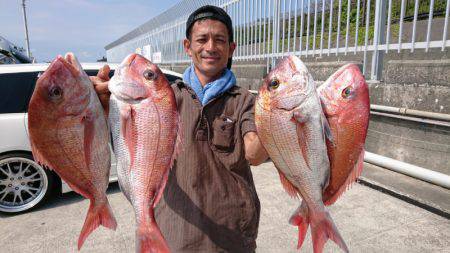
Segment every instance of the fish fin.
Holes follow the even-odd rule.
[[[86,164],[86,168],[90,168],[91,164],[91,160],[92,144],[94,138],[95,128],[94,120],[95,120],[92,115],[92,114],[89,113],[81,119],[84,127],[84,155]]]
[[[68,181],[64,181],[71,189],[84,197],[88,199],[92,198],[94,196],[88,192],[84,190],[83,190],[75,184]]]
[[[341,195],[354,183],[361,174],[363,169],[364,161],[364,156],[365,152],[364,148],[363,148],[353,169],[349,174],[345,182],[340,187],[332,196],[328,197],[329,196],[324,196],[324,203],[327,206],[334,204]]]
[[[293,116],[291,120],[296,123],[304,123],[308,121],[309,119],[308,115],[303,114],[301,113],[301,109],[297,108],[293,110]]]
[[[153,203],[153,208],[157,205],[160,200],[162,196],[167,182],[170,169],[167,169],[163,176],[162,180],[158,189],[156,193],[156,195],[155,199]]]
[[[326,114],[326,105],[325,100],[326,102],[327,98],[323,96],[321,92],[318,91],[319,98],[322,110],[321,116],[321,120],[324,131],[325,138],[329,140],[330,144],[334,147],[335,147],[335,144],[333,134],[331,128],[331,127],[329,124],[327,116],[331,116]]]
[[[277,170],[279,174],[281,183],[282,183],[283,187],[288,194],[292,197],[298,197],[298,192],[297,188],[293,185],[292,184],[285,176],[281,171],[277,169]]]
[[[78,242],[78,250],[80,250],[85,241],[90,234],[100,225],[111,229],[116,231],[117,223],[113,214],[110,206],[107,200],[102,205],[98,206],[94,205],[94,200],[91,201],[88,212],[86,217],[85,222],[81,231]]]
[[[139,225],[136,231],[136,252],[143,253],[153,252],[164,253],[169,253],[170,251],[168,246],[163,236],[156,223],[153,218],[153,221],[148,224],[144,222]]]
[[[38,148],[34,145],[32,140],[30,137],[30,144],[32,152],[33,157],[36,162],[40,165],[47,169],[52,170],[53,170],[52,166],[50,164],[41,153]]]
[[[179,114],[177,113],[178,114],[177,119],[177,128],[178,126],[176,133],[177,137],[176,138],[174,149],[171,159],[170,163],[169,168],[172,168],[174,163],[175,159],[179,153],[183,150],[183,136],[181,118]]]
[[[332,146],[334,147],[335,145],[333,135],[331,129],[331,128],[327,119],[324,113],[321,113],[321,120],[322,126],[324,133],[324,139],[328,139]]]
[[[323,252],[324,246],[328,239],[330,239],[336,243],[344,252],[349,252],[348,248],[340,234],[331,217],[326,210],[313,216],[315,218],[310,220],[311,232],[313,244],[313,249],[314,253],[319,253]]]
[[[299,231],[299,235],[298,240],[297,249],[300,249],[303,243],[306,236],[307,230],[308,232],[309,222],[308,209],[304,201],[302,201],[301,205],[300,205],[290,218],[289,221],[290,225],[298,226]]]
[[[130,106],[124,108],[120,111],[121,123],[121,132],[126,144],[130,158],[130,165],[129,170],[133,169],[135,154],[135,150],[136,144],[135,146],[134,129],[134,121],[135,113],[132,107]]]
[[[308,149],[307,136],[305,136],[306,131],[304,130],[305,126],[305,124],[299,123],[297,123],[297,133],[298,141],[303,158],[305,161],[307,166],[311,171],[311,168],[309,162]]]
[[[182,150],[182,142],[183,136],[182,131],[181,118],[179,114],[177,116],[177,127],[178,127],[176,131],[176,139],[173,152],[170,163],[169,168],[165,173],[163,176],[160,186],[157,191],[155,200],[153,204],[153,208],[157,205],[160,200],[162,196],[167,182],[170,169],[172,168],[176,157]]]

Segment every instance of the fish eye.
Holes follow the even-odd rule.
[[[57,86],[53,87],[52,87],[49,92],[49,97],[54,100],[57,99],[58,99],[62,96],[62,92],[63,93],[61,88]]]
[[[269,88],[273,89],[277,89],[279,87],[279,83],[280,83],[278,79],[277,78],[273,78],[270,82],[269,84]]]
[[[157,77],[156,73],[151,70],[145,70],[143,73],[144,78],[148,80],[155,80]]]
[[[342,96],[343,98],[347,98],[351,93],[352,89],[351,91],[351,87],[346,87],[342,92]]]

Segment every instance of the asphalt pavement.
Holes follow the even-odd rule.
[[[351,252],[450,252],[450,220],[404,201],[361,184],[354,184],[329,211]],[[34,211],[18,215],[0,215],[0,252],[22,253],[55,252],[77,252],[76,243],[90,202],[72,192],[50,202]],[[291,198],[284,192],[272,163],[268,162],[252,168],[257,189],[261,204],[261,217],[257,243],[257,252],[312,252],[312,244],[309,231],[301,250],[296,249],[298,232],[296,228],[288,224],[289,217],[299,204],[299,200]],[[113,183],[107,193],[118,224],[117,231],[112,231],[101,227],[92,233],[83,246],[81,252],[134,252],[134,217],[132,208],[120,191],[118,185]],[[330,240],[326,245],[324,252],[343,252]]]

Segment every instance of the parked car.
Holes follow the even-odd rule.
[[[0,212],[16,213],[28,210],[44,202],[52,197],[56,197],[57,193],[64,193],[72,190],[53,171],[44,169],[34,161],[31,151],[28,134],[27,108],[39,73],[45,71],[49,64],[15,64],[13,65],[0,65],[0,182]],[[87,63],[81,65],[88,75],[96,75],[98,71],[104,64],[102,63]],[[170,82],[181,79],[181,74],[163,69],[163,72]],[[112,154],[110,180],[113,181],[117,180],[116,161]],[[119,65],[114,64],[110,64],[112,77],[115,68]]]

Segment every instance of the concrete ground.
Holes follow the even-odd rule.
[[[337,203],[328,209],[351,252],[450,252],[450,220],[396,198],[360,184],[355,184]],[[74,193],[68,193],[34,211],[19,215],[0,215],[0,252],[36,253],[41,252],[77,252],[76,243],[89,203]],[[258,193],[260,198],[262,211],[256,252],[312,252],[312,245],[309,233],[300,251],[296,251],[297,229],[286,222],[300,201],[291,198],[284,192],[272,163],[265,163],[257,167],[252,168]],[[116,183],[112,184],[108,192],[109,199],[118,223],[118,229],[114,232],[100,227],[88,238],[81,252],[134,252],[134,220],[132,208],[121,193]],[[326,245],[324,252],[341,252],[330,240]]]

